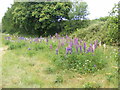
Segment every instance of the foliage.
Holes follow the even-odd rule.
[[[104,21],[106,21],[111,17],[107,16],[105,17],[101,17],[97,20]]]
[[[82,29],[88,26],[90,22],[89,20],[68,20],[70,21],[66,21],[62,22],[62,27],[63,27],[61,32],[59,33],[62,35],[70,35],[76,31],[78,29]]]
[[[14,43],[9,44],[9,48],[7,49],[11,50],[21,48],[25,46],[25,42],[19,42],[21,43],[17,42],[12,42]]]
[[[87,11],[88,7],[87,3],[82,1],[83,2],[79,1],[81,2],[77,1],[72,3],[72,7],[69,13],[70,20],[71,19],[78,20],[82,20],[86,19],[86,16],[89,15],[88,10]]]
[[[76,36],[80,38],[89,42],[93,41],[93,40],[97,39],[103,43],[105,43],[111,45],[119,45],[118,38],[119,33],[118,30],[118,18],[113,16],[111,17],[110,17],[106,20],[108,21],[103,21],[105,20],[101,21],[97,20],[98,21],[89,21],[93,23],[91,24],[87,27],[82,29],[78,29],[73,33],[71,35],[72,37]]]
[[[6,31],[10,33],[16,33],[14,32],[29,34],[38,34],[39,36],[42,35],[46,36],[47,35],[54,34],[56,32],[60,32],[60,29],[55,30],[57,28],[59,24],[58,20],[64,18],[68,19],[68,13],[71,7],[71,3],[69,2],[61,3],[63,2],[19,2],[21,3],[16,2],[11,6],[13,7],[9,8],[2,20],[3,26],[3,32]],[[9,25],[11,26],[8,26]]]
[[[87,27],[82,29],[77,29],[77,31],[71,34],[72,37],[76,37],[75,36],[80,38],[81,39],[85,40],[86,41],[90,42],[96,39],[101,41],[104,42],[104,39],[103,39],[106,34],[104,33],[103,35],[103,32],[105,32],[103,27],[105,24],[105,22],[95,22],[91,24]],[[90,22],[91,22],[91,21],[90,20]]]

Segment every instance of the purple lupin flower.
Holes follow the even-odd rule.
[[[91,45],[93,44],[90,44],[90,51],[93,52],[94,52],[93,46],[95,44]]]
[[[24,37],[19,37],[20,40],[24,40]]]
[[[86,43],[84,43],[84,52],[86,52]]]
[[[72,41],[71,43],[70,41],[70,47],[74,46],[73,45]]]
[[[94,43],[95,48],[96,50],[97,46],[98,41],[97,39]]]
[[[71,47],[70,54],[72,54],[72,49]]]
[[[31,48],[28,48],[28,50],[31,50]]]
[[[39,42],[38,38],[37,38],[33,41],[35,42]]]
[[[68,35],[66,35],[66,38],[68,38]]]
[[[80,44],[80,52],[82,52],[82,46]]]
[[[56,33],[55,36],[58,40],[58,33]]]
[[[93,66],[96,67],[96,65]]]
[[[56,50],[56,55],[58,55],[58,47]]]
[[[91,51],[91,47],[89,47],[87,51],[87,53]]]
[[[69,50],[72,54],[72,50],[70,46],[69,46],[67,47],[66,48],[66,54],[70,53],[69,52]]]
[[[66,46],[66,54],[68,54],[68,48]]]
[[[78,46],[76,46],[76,51],[78,54]]]
[[[63,43],[62,41],[61,46],[64,46],[64,42]]]
[[[12,39],[10,38],[12,37],[7,37],[8,40]]]
[[[78,43],[78,38],[74,38],[74,42],[76,46]]]
[[[46,38],[46,42],[48,42],[48,38]]]

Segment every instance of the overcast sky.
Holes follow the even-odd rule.
[[[113,8],[114,4],[119,2],[119,0],[83,0],[87,2],[88,6],[88,10],[90,13],[91,14],[87,17],[90,19],[95,19],[100,17],[107,16],[109,11]],[[15,0],[0,0],[0,23],[1,21],[1,20],[4,15],[4,14],[7,10],[7,8],[11,6],[12,3],[13,5],[14,1]]]

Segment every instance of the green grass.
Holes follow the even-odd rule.
[[[41,45],[42,49],[40,48],[36,48],[40,45],[33,44],[35,43],[31,44],[27,43],[26,46],[6,50],[3,56],[2,57],[2,87],[5,88],[91,88],[89,87],[98,88],[117,88],[118,86],[118,78],[117,74],[118,69],[117,62],[116,58],[117,52],[118,47],[108,46],[107,47],[104,52],[106,59],[105,59],[107,62],[106,67],[101,70],[97,71],[93,73],[80,74],[80,73],[65,69],[61,69],[55,66],[52,59],[53,58],[55,54],[55,50],[48,50],[48,46],[45,47],[45,44]],[[31,50],[28,50],[29,47],[31,47]],[[8,49],[12,44],[9,44],[9,45]],[[4,40],[3,42],[4,46],[5,46]]]

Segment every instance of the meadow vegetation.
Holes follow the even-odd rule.
[[[2,45],[0,45],[0,48],[2,48],[1,53],[5,52],[0,56],[2,59],[2,63],[0,67],[2,67],[2,82],[1,87],[4,88],[118,88],[118,49],[120,44],[118,41],[118,18],[116,14],[116,8],[120,5],[116,5],[108,17],[102,17],[98,19],[94,20],[87,20],[85,15],[88,15],[87,8],[87,4],[84,2],[76,4],[76,7],[73,7],[75,3],[56,3],[58,2],[52,3],[43,3],[45,2],[37,3],[32,3],[17,3],[13,4],[11,8],[9,8],[2,20],[3,27],[2,30],[1,39]],[[78,12],[82,8],[83,12]],[[68,20],[61,20],[65,18]],[[28,10],[25,8],[28,7]],[[6,48],[6,50],[3,49]]]

